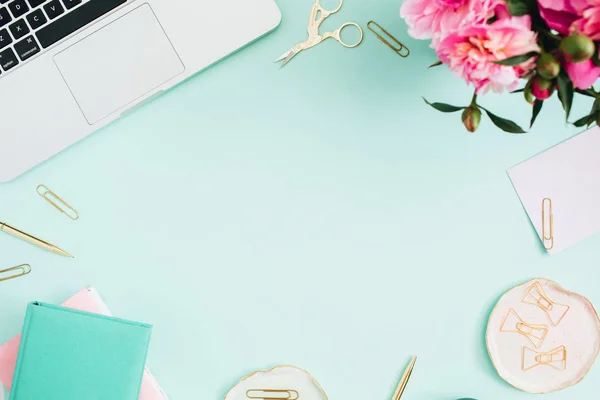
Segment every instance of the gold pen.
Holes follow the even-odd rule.
[[[25,241],[36,246],[48,251],[64,256],[74,258],[74,257],[65,251],[47,242],[28,234],[17,229],[5,223],[0,222],[0,230]]]
[[[400,400],[401,397],[411,376],[413,370],[416,362],[417,358],[418,357],[414,356],[411,361],[409,365],[406,369],[403,375],[393,396],[393,400]]]

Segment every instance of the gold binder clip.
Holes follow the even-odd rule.
[[[44,185],[39,185],[36,190],[38,194],[51,204],[58,210],[62,213],[68,216],[71,220],[75,220],[79,219],[79,213],[71,206],[67,202],[57,195],[46,186]]]
[[[381,26],[374,21],[369,21],[367,25],[368,29],[372,31],[381,41],[389,47],[395,52],[399,55],[404,58],[408,57],[410,54],[410,50],[402,43]],[[372,26],[372,25],[376,26],[383,34],[383,35],[378,32]],[[385,39],[384,35],[388,37],[391,40]],[[389,41],[392,41],[397,44],[395,45]]]
[[[548,250],[553,249],[554,245],[554,218],[552,206],[552,201],[549,197],[542,200],[542,236],[544,247]]]
[[[0,270],[0,282],[9,280],[13,279],[29,274],[31,271],[31,266],[28,264],[24,264],[2,270]]]
[[[246,397],[250,399],[265,400],[295,400],[299,399],[299,394],[296,390],[284,389],[251,389],[246,392]]]

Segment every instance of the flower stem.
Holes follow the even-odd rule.
[[[591,88],[584,91],[597,99],[599,99],[600,98],[600,94],[596,92],[593,88]]]
[[[478,96],[476,92],[474,94],[470,105],[472,106],[476,106],[477,104],[477,98]]]

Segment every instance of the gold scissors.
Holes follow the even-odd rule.
[[[308,39],[304,42],[296,44],[293,48],[280,56],[275,62],[278,62],[282,60],[281,67],[288,63],[292,58],[300,52],[316,46],[326,39],[330,38],[334,39],[347,48],[353,48],[357,46],[362,42],[364,35],[362,28],[357,24],[353,22],[347,22],[334,32],[327,32],[323,34],[319,34],[319,29],[322,23],[331,15],[338,12],[342,8],[343,0],[339,0],[339,6],[334,10],[326,10],[320,5],[320,0],[316,0],[311,11],[308,27]],[[353,44],[349,44],[344,42],[341,37],[342,30],[349,26],[354,26],[360,31],[360,37],[357,43]]]

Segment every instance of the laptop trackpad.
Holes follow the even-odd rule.
[[[93,124],[143,96],[184,71],[184,67],[182,63],[149,5],[145,4],[90,35],[55,56],[54,60],[89,124]]]

